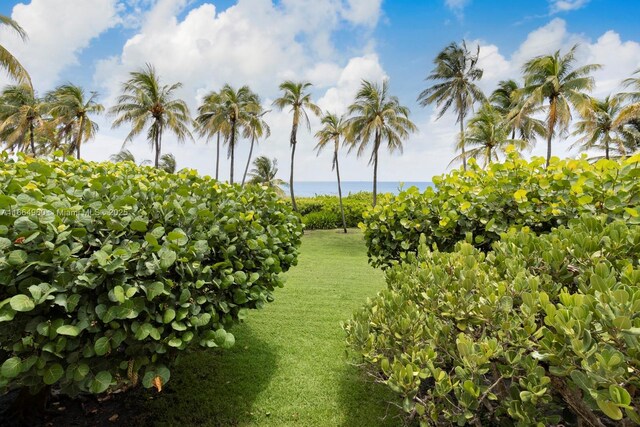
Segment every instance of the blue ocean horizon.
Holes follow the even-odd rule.
[[[302,181],[293,183],[296,197],[313,197],[319,195],[338,195],[337,181]],[[429,187],[433,187],[433,182],[424,182],[408,181],[404,182],[398,181],[382,181],[377,184],[378,193],[388,193],[399,194],[400,188],[407,189],[414,186],[417,187],[422,191]],[[368,181],[342,181],[342,192],[343,196],[365,191],[372,192],[373,188],[372,182]],[[288,195],[288,186],[285,190]]]

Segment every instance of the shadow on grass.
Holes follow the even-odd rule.
[[[395,405],[399,399],[386,385],[375,383],[373,378],[365,373],[363,368],[349,364],[353,361],[345,356],[345,368],[340,380],[339,399],[345,417],[341,427],[371,427],[370,420],[375,419],[379,421],[376,425],[381,427],[404,426],[403,413],[399,407]]]
[[[269,383],[276,367],[277,357],[275,351],[255,335],[247,324],[235,327],[233,332],[236,338],[236,345],[228,350],[197,350],[181,357],[171,374],[171,379],[164,391],[153,400],[148,402],[146,410],[152,414],[152,424],[158,426],[234,426],[250,424],[254,419],[252,408],[254,401],[260,393]]]

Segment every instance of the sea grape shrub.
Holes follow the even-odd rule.
[[[302,228],[297,216],[273,192],[253,185],[245,189],[216,182],[191,170],[172,174],[148,167],[138,167],[131,163],[89,163],[81,161],[60,162],[22,158],[13,162],[5,156],[0,171],[0,362],[0,386],[27,386],[33,389],[56,384],[64,393],[103,392],[119,385],[141,381],[145,387],[161,387],[171,376],[167,367],[179,352],[191,346],[228,348],[235,338],[227,329],[246,316],[247,309],[259,308],[273,299],[273,291],[284,284],[281,274],[296,264]]]
[[[421,193],[414,187],[388,199],[365,213],[362,226],[368,249],[369,261],[373,266],[385,268],[405,259],[407,253],[417,251],[419,236],[425,234],[427,245],[436,247],[442,251],[450,251],[460,240],[470,240],[474,246],[486,251],[505,232],[512,228],[527,227],[537,233],[544,233],[585,213],[608,215],[612,219],[624,219],[633,224],[639,224],[640,186],[640,154],[624,161],[602,160],[594,164],[586,160],[561,160],[554,158],[547,169],[543,158],[535,158],[528,163],[512,151],[504,163],[493,163],[486,169],[482,169],[472,160],[467,171],[455,170],[449,174],[433,178],[434,186]]]
[[[538,236],[527,229],[509,232],[486,253],[465,242],[458,243],[452,252],[429,251],[424,238],[418,255],[409,254],[406,262],[386,269],[388,288],[372,299],[344,325],[348,343],[374,375],[401,397],[405,411],[423,425],[558,425],[613,425],[622,420],[639,424],[640,394],[640,267],[637,254],[640,250],[640,228],[619,220],[609,224],[604,217],[584,217],[545,235]]]
[[[325,196],[321,196],[300,198],[296,199],[299,212],[306,229],[333,229],[342,227],[342,219],[338,196]],[[371,206],[372,200],[372,193],[366,192],[360,192],[343,197],[343,207],[345,216],[345,220],[347,227],[356,227],[362,222],[364,212],[368,210]],[[380,199],[387,197],[381,195]]]

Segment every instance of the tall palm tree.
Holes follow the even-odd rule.
[[[117,100],[117,105],[111,108],[110,114],[117,116],[113,123],[113,127],[117,128],[125,123],[131,123],[131,129],[124,142],[123,146],[141,133],[147,128],[147,138],[155,153],[154,167],[159,167],[162,147],[162,138],[165,130],[172,132],[177,138],[178,142],[183,142],[187,139],[193,139],[188,127],[192,122],[187,104],[182,99],[175,99],[175,91],[182,87],[181,82],[170,85],[161,85],[159,78],[153,66],[148,63],[143,69],[130,73],[130,79],[122,84],[122,93]]]
[[[479,55],[479,45],[475,54],[469,51],[464,40],[462,44],[452,43],[442,50],[434,60],[435,67],[427,77],[426,80],[436,81],[433,85],[420,93],[418,101],[422,107],[435,103],[438,109],[438,120],[452,107],[457,114],[457,121],[459,125],[460,133],[459,145],[462,151],[462,164],[466,171],[466,165],[464,123],[465,118],[476,102],[485,102],[485,97],[481,90],[474,82],[481,79],[484,71],[477,66]]]
[[[575,68],[575,56],[577,45],[574,45],[564,56],[558,51],[551,55],[538,56],[525,63],[523,70],[525,78],[525,85],[524,92],[529,96],[525,105],[543,105],[546,100],[547,119],[546,117],[547,154],[546,165],[549,165],[551,156],[553,136],[557,133],[561,135],[567,131],[571,120],[571,107],[578,109],[583,108],[584,103],[589,99],[584,94],[592,90],[595,84],[591,73],[601,67],[596,64],[589,64]]]
[[[217,94],[210,94],[205,100],[204,106],[200,113],[198,123],[202,132],[209,135],[216,133],[223,134],[228,145],[228,156],[230,160],[230,183],[234,184],[235,150],[240,132],[244,132],[250,121],[252,114],[257,114],[260,110],[260,101],[258,96],[247,86],[236,89],[226,83]]]
[[[5,87],[0,96],[0,135],[6,144],[6,149],[13,151],[26,151],[28,148],[35,157],[38,154],[36,148],[36,134],[39,127],[45,122],[48,106],[45,102],[36,96],[31,86],[27,84],[21,84],[19,85],[12,85]]]
[[[351,149],[356,148],[358,156],[362,155],[370,142],[374,142],[369,163],[374,165],[373,180],[373,207],[377,201],[377,177],[379,158],[379,151],[381,144],[385,141],[390,152],[403,149],[403,140],[407,139],[411,133],[418,129],[409,118],[410,110],[406,107],[401,105],[397,97],[389,95],[388,80],[384,79],[382,86],[363,80],[361,87],[357,93],[355,101],[349,108],[348,112],[352,116],[348,122],[349,128],[348,132]]]
[[[545,127],[543,121],[534,118],[534,115],[539,112],[539,106],[538,108],[525,102],[523,95],[523,90],[515,80],[505,80],[499,82],[497,87],[492,93],[489,100],[493,108],[499,112],[507,121],[511,130],[511,139],[515,140],[516,136],[520,139],[525,141],[534,143],[536,136],[545,136]]]
[[[499,161],[499,153],[504,153],[506,149],[509,145],[513,145],[520,150],[530,147],[531,143],[521,139],[515,139],[512,137],[513,131],[509,122],[499,111],[489,103],[485,103],[468,123],[465,139],[465,143],[470,147],[466,154],[469,158],[476,158],[476,160],[484,160],[485,167],[493,161]]]
[[[4,69],[8,75],[14,78],[18,83],[27,85],[32,88],[30,76],[26,70],[21,64],[4,46],[0,45],[0,68]],[[9,17],[4,15],[0,15],[0,24],[12,28],[23,40],[27,40],[27,35],[23,28],[16,22]]]
[[[292,114],[292,127],[290,136],[291,156],[290,179],[289,184],[293,210],[297,212],[294,190],[294,165],[297,140],[297,133],[301,120],[310,132],[310,127],[311,129],[309,116],[307,110],[320,117],[321,112],[320,108],[311,100],[311,95],[307,90],[313,85],[308,82],[294,82],[289,80],[282,83],[279,87],[283,94],[281,97],[276,99],[273,103],[280,111],[289,107]]]
[[[98,96],[97,92],[91,92],[88,98],[81,87],[70,84],[66,84],[58,87],[47,96],[51,105],[50,112],[56,121],[57,119],[64,128],[71,129],[75,134],[72,138],[72,143],[69,149],[75,150],[76,158],[80,160],[81,145],[94,137],[99,128],[97,123],[93,121],[90,116],[94,114],[101,114],[104,110],[104,106],[96,101]]]
[[[623,101],[623,96],[617,96],[608,96],[603,99],[590,98],[581,112],[582,119],[576,123],[575,128],[574,135],[582,137],[572,145],[572,148],[578,148],[584,151],[593,150],[599,150],[604,151],[604,158],[609,159],[612,154],[616,157],[627,155],[627,143],[633,136],[628,133],[623,126],[617,127],[613,125],[619,117],[624,108]]]
[[[254,167],[250,172],[250,178],[249,183],[252,184],[263,185],[275,191],[279,196],[284,197],[284,192],[282,187],[287,185],[285,181],[277,178],[278,169],[277,164],[277,159],[272,160],[265,156],[259,156],[253,161]]]
[[[217,181],[219,178],[220,151],[222,134],[226,140],[229,134],[228,125],[228,121],[220,119],[219,113],[221,98],[219,92],[213,91],[204,97],[202,103],[198,108],[198,115],[195,119],[196,129],[199,135],[207,139],[216,138],[216,155],[215,178]]]
[[[262,137],[268,138],[271,134],[269,125],[264,121],[263,116],[269,112],[269,110],[263,111],[261,104],[259,107],[259,112],[251,113],[246,127],[245,128],[243,137],[251,139],[250,149],[242,181],[242,186],[244,186],[251,161],[255,143]]]
[[[323,126],[315,135],[318,142],[316,149],[319,154],[322,150],[328,146],[333,145],[333,151],[332,170],[336,170],[338,188],[339,202],[344,232],[347,233],[346,223],[342,199],[341,184],[338,153],[341,140],[346,137],[347,129],[347,125],[345,119],[334,114],[327,112],[322,118],[321,122]]]

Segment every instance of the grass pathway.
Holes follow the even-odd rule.
[[[396,407],[386,404],[394,398],[385,387],[372,383],[356,368],[347,363],[343,333],[339,323],[348,318],[366,299],[384,286],[382,273],[368,266],[362,236],[358,230],[351,230],[347,235],[333,231],[312,231],[305,234],[298,265],[288,273],[286,287],[275,292],[276,301],[259,311],[253,311],[245,323],[235,328],[236,346],[228,351],[197,351],[183,357],[172,373],[172,380],[160,396],[149,403],[150,409],[161,424],[189,426],[193,425],[214,426],[391,426],[399,424]]]

